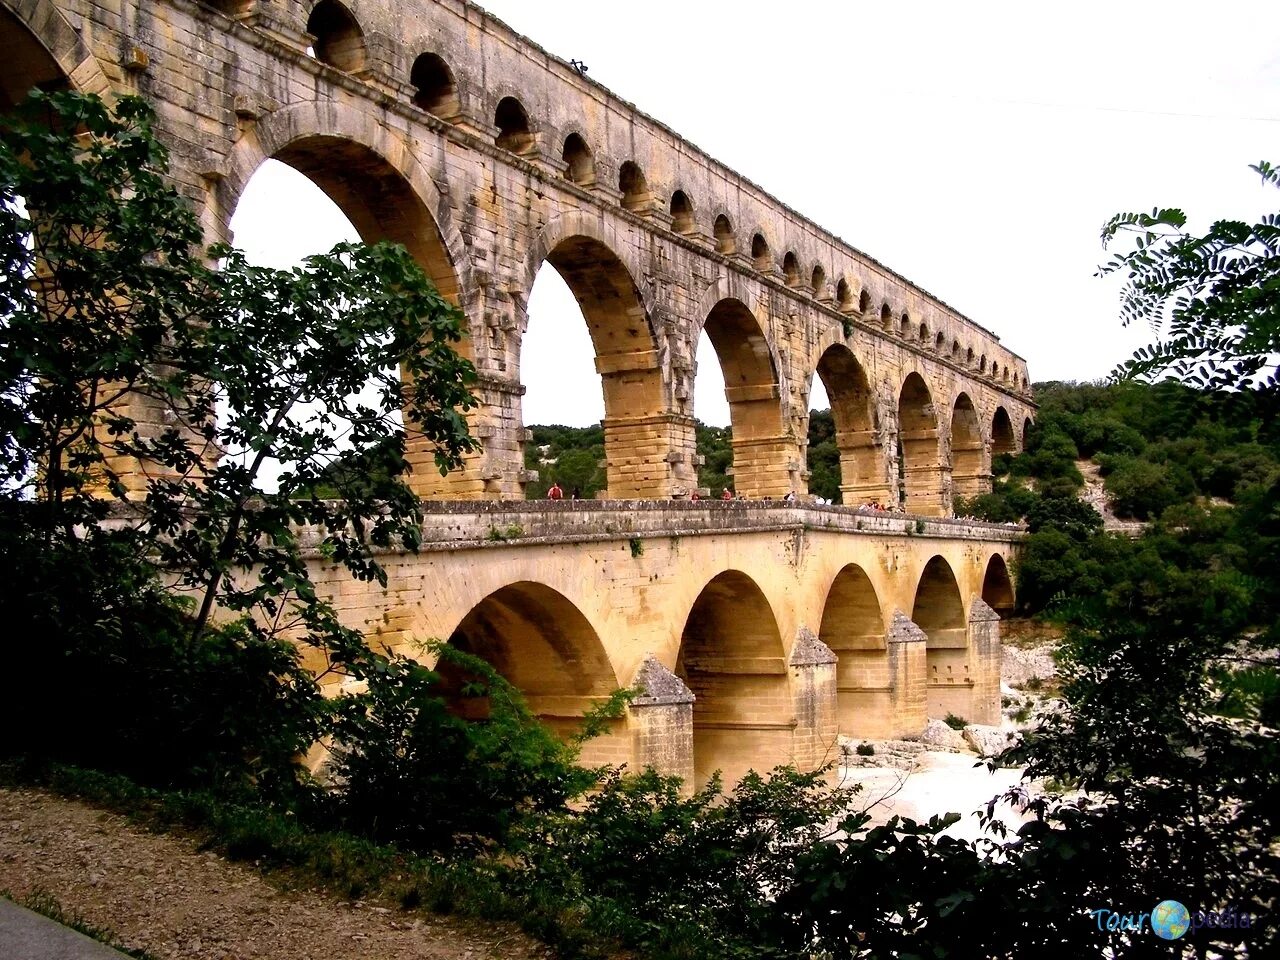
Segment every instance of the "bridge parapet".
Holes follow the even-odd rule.
[[[423,550],[452,549],[490,544],[503,545],[623,540],[635,537],[687,536],[808,530],[876,536],[937,538],[1012,543],[1020,541],[1026,535],[1023,527],[959,518],[920,517],[856,507],[788,503],[779,501],[581,500],[573,501],[431,501],[423,503]]]

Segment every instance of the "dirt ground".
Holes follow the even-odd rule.
[[[350,958],[457,960],[529,960],[551,956],[550,950],[508,927],[473,925],[447,918],[427,918],[360,901],[344,902],[318,892],[281,892],[246,866],[229,862],[211,852],[200,852],[187,840],[148,833],[132,826],[122,817],[37,791],[0,789],[0,888],[19,900],[37,889],[52,895],[66,911],[114,932],[118,944],[172,960],[344,960]]]

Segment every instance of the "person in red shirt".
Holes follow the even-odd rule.
[[[726,486],[723,491],[721,499],[724,500],[730,500],[734,499],[733,493],[731,489]]]
[[[548,499],[555,500],[561,500],[563,497],[563,493],[562,489],[558,484],[553,482],[547,493]]]

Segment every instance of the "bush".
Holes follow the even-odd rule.
[[[24,679],[0,699],[0,722],[7,732],[0,749],[5,755],[57,760],[122,773],[150,785],[211,788],[234,793],[256,790],[272,796],[291,797],[301,778],[298,758],[320,734],[324,705],[310,672],[300,667],[296,647],[285,641],[264,639],[236,623],[210,627],[193,639],[188,607],[158,584],[132,536],[98,531],[53,549],[8,526],[0,540],[0,576],[24,589],[0,592],[0,621],[13,626],[6,644],[7,666]]]
[[[784,952],[773,931],[778,921],[776,897],[793,886],[801,864],[826,833],[828,822],[849,803],[853,792],[826,786],[827,770],[803,773],[780,767],[767,776],[749,772],[728,795],[722,791],[718,777],[691,796],[681,797],[679,779],[648,771],[634,776],[613,771],[580,812],[564,811],[543,819],[523,846],[522,870],[531,885],[543,885],[565,901],[591,904],[595,929],[611,925],[629,942],[646,946],[659,956],[683,957],[780,955]]]
[[[1146,520],[1158,515],[1166,508],[1182,499],[1168,467],[1147,461],[1121,457],[1111,458],[1105,482],[1106,490],[1117,515]]]
[[[332,812],[340,828],[419,853],[463,848],[480,849],[506,844],[513,829],[529,814],[559,809],[596,783],[599,773],[578,766],[576,744],[561,741],[530,712],[521,694],[484,661],[443,644],[432,648],[450,669],[449,683],[437,672],[405,658],[373,659],[367,673],[367,690],[340,700],[334,738]],[[591,716],[584,736],[597,729],[602,716],[619,711],[623,699],[615,698],[600,714]],[[467,703],[482,720],[473,722],[458,714],[459,701]]]

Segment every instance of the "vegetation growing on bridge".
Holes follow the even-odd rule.
[[[656,957],[833,957],[1154,955],[1153,941],[1093,928],[1088,909],[1144,907],[1174,897],[1194,909],[1273,910],[1278,897],[1279,775],[1273,730],[1275,662],[1260,655],[1276,643],[1279,524],[1272,410],[1265,395],[1214,397],[1167,388],[1108,388],[1075,405],[1072,391],[1048,392],[1039,432],[996,496],[973,509],[1014,511],[1033,523],[1023,587],[1074,628],[1066,650],[1064,707],[1009,758],[1083,793],[1034,800],[1021,830],[972,844],[939,836],[949,818],[871,828],[863,815],[837,817],[849,797],[824,785],[821,772],[749,776],[726,798],[716,785],[686,797],[670,777],[578,768],[575,740],[565,743],[537,724],[518,692],[483,662],[454,651],[439,671],[372,652],[314,595],[294,529],[304,521],[326,527],[322,550],[360,577],[380,576],[370,545],[396,536],[413,545],[414,501],[395,485],[405,446],[391,416],[405,399],[390,377],[374,408],[353,408],[338,390],[401,359],[419,357],[407,424],[424,428],[447,466],[468,448],[456,410],[465,405],[469,370],[448,347],[458,320],[401,249],[346,247],[289,275],[249,267],[229,250],[221,274],[205,268],[191,214],[167,186],[145,106],[125,99],[114,116],[92,98],[56,94],[34,102],[60,117],[53,130],[0,120],[0,496],[0,573],[20,589],[0,592],[7,668],[22,681],[0,703],[9,772],[142,807],[154,819],[198,824],[221,849],[360,895],[371,889],[417,904],[518,917],[568,955],[607,956],[625,947]],[[1189,476],[1166,480],[1179,497],[1152,510],[1154,529],[1137,541],[1106,536],[1075,497],[1081,447]],[[381,468],[365,472],[312,468],[322,435],[279,416],[274,374],[290,376],[298,398],[338,404]],[[147,432],[108,398],[121,388],[178,406],[187,429]],[[271,626],[299,620],[309,661],[361,681],[358,690],[330,700]],[[208,471],[197,444],[223,442],[208,416],[218,395],[231,398],[232,441],[253,454]],[[104,525],[103,487],[122,502],[135,479],[116,468],[118,454],[159,465],[118,516],[142,522]],[[339,745],[328,790],[305,776],[298,755],[321,736]],[[232,613],[261,608],[279,615],[212,626],[200,614],[209,593]],[[444,696],[450,682],[478,703],[483,721],[461,719]],[[282,452],[289,467],[269,492],[251,467]],[[1275,949],[1280,929],[1269,923],[1250,930],[1250,953]],[[182,602],[160,586],[164,576],[196,588],[201,607]],[[68,773],[50,761],[76,762],[140,782]],[[1228,949],[1224,931],[1199,931],[1196,952]],[[329,482],[348,502],[327,508],[311,492]],[[581,731],[589,737],[622,702],[617,697]],[[1015,489],[1017,476],[1034,478],[1036,492]]]

